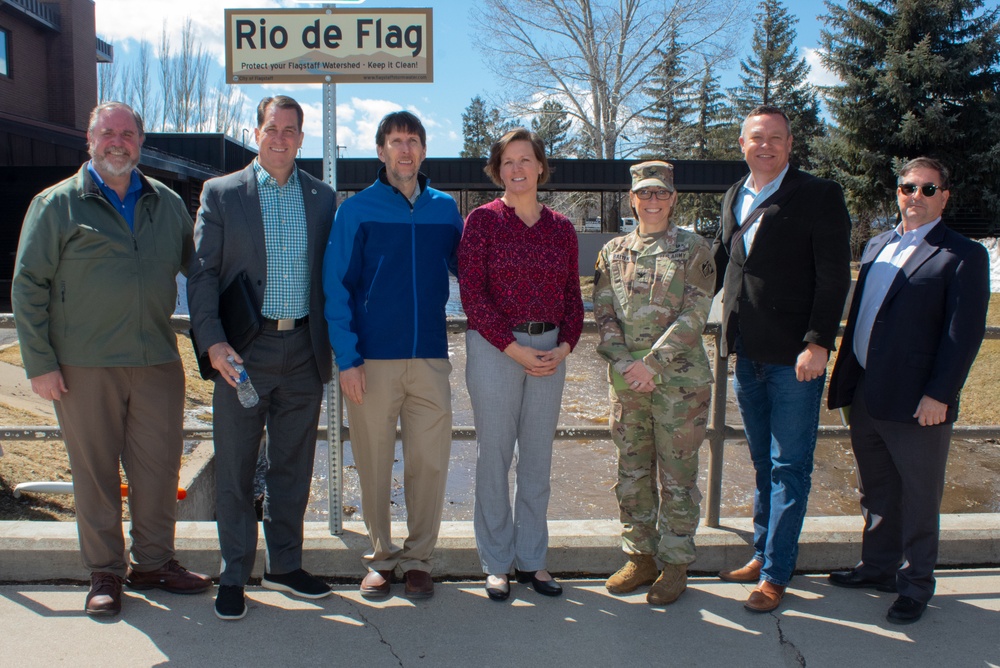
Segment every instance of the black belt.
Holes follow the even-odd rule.
[[[546,322],[525,322],[513,327],[514,332],[526,333],[530,335],[539,335],[557,328],[555,324]]]
[[[274,331],[287,331],[292,330],[304,325],[308,322],[308,316],[297,319],[281,319],[275,320],[264,318],[263,321],[263,329]]]

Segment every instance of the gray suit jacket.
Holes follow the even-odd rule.
[[[226,339],[218,311],[220,293],[242,272],[246,271],[255,290],[257,303],[262,305],[267,277],[265,237],[256,180],[251,165],[243,170],[207,181],[204,185],[194,233],[195,251],[188,268],[188,298],[192,331],[202,351]],[[323,306],[322,284],[320,278],[323,257],[335,210],[335,192],[327,185],[299,169],[307,222],[310,284],[309,327],[318,370],[324,383],[329,381],[332,371],[332,358]]]

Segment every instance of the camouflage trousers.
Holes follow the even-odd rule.
[[[701,494],[697,486],[699,448],[705,438],[711,393],[710,386],[688,388],[659,386],[650,394],[610,388],[611,413],[610,422],[612,438],[618,451],[618,480],[615,487],[623,529],[623,548],[626,553],[658,556],[665,564],[686,564],[695,560],[694,536],[699,522]]]

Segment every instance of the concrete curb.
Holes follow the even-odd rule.
[[[84,581],[89,577],[80,560],[75,522],[0,522],[0,582],[32,582],[62,579]],[[587,520],[579,521],[550,521],[549,569],[558,574],[606,575],[621,566],[620,523],[612,520]],[[801,536],[797,570],[808,574],[853,566],[860,556],[862,521],[859,517],[807,517]],[[942,516],[939,566],[963,568],[1000,565],[1000,514],[957,514]],[[359,580],[364,571],[360,556],[370,546],[362,522],[346,522],[343,536],[331,536],[325,523],[311,522],[306,524],[304,568],[319,576]],[[750,518],[724,518],[719,529],[700,527],[697,537],[698,558],[691,568],[692,574],[712,574],[723,568],[739,566],[751,557],[752,525]],[[435,555],[434,576],[443,579],[477,578],[482,576],[471,522],[444,522]],[[218,577],[220,562],[215,522],[179,522],[177,526],[177,558],[189,569]],[[264,565],[263,542],[261,538],[254,576],[261,576]],[[405,523],[393,523],[393,533],[400,544],[406,532]]]

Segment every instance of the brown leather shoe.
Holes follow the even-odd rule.
[[[414,569],[404,572],[405,589],[404,587],[404,596],[409,599],[421,599],[430,598],[433,594],[433,581],[429,572]]]
[[[212,585],[212,581],[208,576],[188,571],[173,558],[157,570],[144,572],[133,570],[130,566],[125,582],[133,590],[147,590],[155,588],[177,594],[193,594],[207,591]]]
[[[391,588],[392,570],[370,570],[363,579],[359,589],[362,596],[368,599],[381,599],[389,596]]]
[[[728,582],[749,583],[755,583],[759,582],[763,562],[759,561],[755,559],[751,559],[747,564],[740,568],[728,571],[720,571],[717,576],[723,580]]]
[[[121,610],[122,585],[123,579],[115,574],[108,572],[92,572],[91,577],[91,587],[86,599],[85,610],[88,615],[97,616],[110,616],[117,615]]]
[[[779,606],[785,593],[786,587],[775,585],[765,580],[762,579],[743,606],[748,610],[761,613],[773,611]]]

